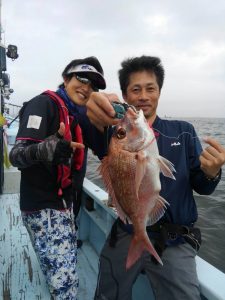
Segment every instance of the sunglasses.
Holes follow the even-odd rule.
[[[76,79],[80,82],[84,84],[90,84],[93,90],[94,91],[98,91],[98,88],[95,87],[92,81],[88,78],[82,77],[78,75],[74,74],[76,75],[74,75]]]

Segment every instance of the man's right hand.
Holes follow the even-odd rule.
[[[87,115],[93,125],[97,127],[100,131],[104,132],[104,127],[112,125],[116,125],[119,121],[120,120],[115,118],[115,112],[111,104],[114,101],[121,102],[116,94],[112,94],[96,92],[93,92],[90,97],[86,105],[87,109]]]

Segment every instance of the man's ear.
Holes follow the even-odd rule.
[[[126,94],[122,93],[122,96],[125,102],[127,102],[127,98]]]

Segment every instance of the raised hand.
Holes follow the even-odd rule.
[[[60,124],[60,127],[56,135],[57,137],[58,135],[58,138],[62,139],[64,137],[65,131],[65,125],[62,121]],[[71,141],[70,144],[70,146],[74,152],[76,148],[81,149],[83,149],[85,146],[84,145],[80,143],[74,142]]]
[[[65,132],[65,124],[61,121],[60,126],[60,127],[57,133],[48,137],[42,142],[37,145],[37,149],[36,156],[37,160],[42,161],[50,162],[57,165],[60,164],[64,163],[68,163],[72,153],[76,148],[80,148],[80,149],[85,147],[83,144],[65,140],[64,138]]]
[[[212,138],[207,138],[204,140],[209,146],[204,149],[200,156],[201,168],[204,173],[210,178],[214,178],[219,172],[221,168],[225,162],[225,148],[216,140]]]
[[[115,119],[115,112],[111,104],[114,101],[121,102],[116,94],[109,94],[105,93],[93,92],[90,97],[86,105],[87,109],[87,115],[93,125],[97,127],[100,131],[103,131],[106,126],[112,125],[116,125],[119,121],[119,119]]]

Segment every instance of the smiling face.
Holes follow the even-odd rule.
[[[130,74],[129,79],[129,83],[127,87],[126,94],[123,95],[125,101],[129,104],[134,106],[138,110],[142,109],[144,114],[145,118],[152,123],[156,116],[156,112],[158,104],[158,100],[160,96],[160,92],[156,77],[153,72],[143,71],[137,71],[139,72],[134,72]]]
[[[92,89],[91,83],[83,83],[77,80],[75,75],[70,78],[64,78],[64,83],[65,89],[68,95],[73,102],[79,105],[84,106],[87,102],[89,98],[91,93],[93,92],[93,87]]]

